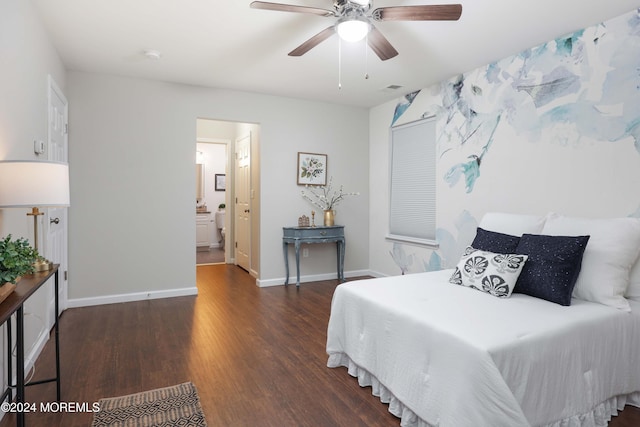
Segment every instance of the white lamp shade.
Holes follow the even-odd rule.
[[[370,29],[370,24],[365,21],[357,19],[350,19],[339,22],[336,27],[336,30],[340,38],[348,42],[356,42],[362,40],[368,33]]]
[[[0,161],[0,208],[41,207],[65,207],[70,205],[68,165],[63,163],[39,161]]]

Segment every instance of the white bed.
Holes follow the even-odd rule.
[[[346,366],[351,375],[358,377],[361,386],[372,386],[372,392],[389,405],[389,410],[401,419],[401,426],[479,427],[556,426],[606,426],[611,416],[628,404],[640,407],[640,302],[629,301],[632,311],[625,311],[601,304],[573,299],[570,306],[563,306],[515,292],[510,298],[500,298],[448,282],[453,270],[442,271],[349,282],[337,287],[333,299],[328,330],[327,348],[329,367]]]

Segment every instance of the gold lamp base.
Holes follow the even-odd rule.
[[[38,207],[33,207],[31,212],[26,215],[34,217],[34,248],[37,253],[38,251],[38,222],[37,217],[45,214],[41,212]],[[41,272],[51,270],[53,267],[53,263],[49,261],[44,258],[42,258],[34,262],[33,266],[35,272]]]

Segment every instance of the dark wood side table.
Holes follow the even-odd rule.
[[[286,272],[286,279],[284,284],[287,285],[289,281],[288,248],[288,243],[293,243],[295,248],[297,277],[296,282],[296,287],[300,286],[300,269],[299,265],[300,253],[299,255],[301,243],[336,243],[337,257],[337,273],[339,281],[344,282],[344,267],[345,245],[344,226],[317,226],[315,227],[283,227],[283,248]]]
[[[16,316],[16,404],[25,403],[25,387],[28,386],[52,382],[56,381],[56,399],[60,403],[60,376],[59,337],[58,319],[59,305],[58,291],[59,285],[58,269],[60,265],[56,264],[50,270],[25,276],[19,281],[14,292],[0,304],[0,324],[7,324],[8,347],[7,351],[8,361],[8,380],[9,386],[3,393],[0,402],[4,402],[7,397],[12,401],[12,391],[11,378],[13,373],[11,349],[12,345],[11,328],[11,317],[15,312]],[[54,326],[56,377],[54,378],[25,383],[24,361],[25,357],[24,350],[24,302],[40,288],[44,285],[51,276],[55,276],[54,282],[55,314]],[[16,415],[16,424],[21,427],[25,425],[24,412],[18,411]]]

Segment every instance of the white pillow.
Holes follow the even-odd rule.
[[[600,303],[630,312],[630,306],[624,295],[629,284],[630,270],[640,251],[640,219],[632,218],[592,219],[566,217],[556,214],[550,214],[543,229],[542,234],[567,236],[590,235],[589,240],[583,256],[582,267],[572,294],[574,298]]]
[[[495,212],[488,212],[483,217],[479,225],[482,229],[520,237],[524,234],[540,234],[544,226],[546,217],[542,216],[515,214]]]
[[[450,283],[473,288],[500,298],[508,298],[511,294],[528,256],[519,254],[500,254],[478,250],[468,246],[465,250],[450,279]]]
[[[630,271],[630,282],[625,295],[628,298],[640,302],[640,256],[632,267]]]

